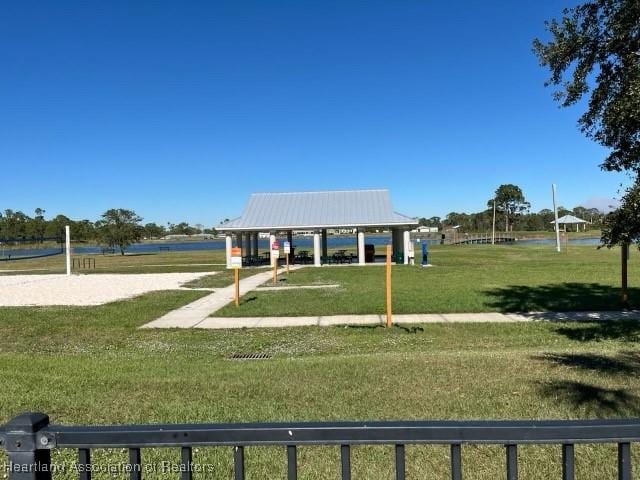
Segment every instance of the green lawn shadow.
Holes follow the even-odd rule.
[[[626,389],[609,388],[571,380],[555,380],[539,384],[538,389],[541,395],[569,404],[573,409],[582,409],[590,416],[601,418],[613,416],[640,416],[640,398]]]
[[[640,289],[636,288],[629,289],[629,302],[626,306],[622,303],[619,288],[598,283],[582,283],[569,282],[564,283],[537,285],[513,285],[484,291],[489,298],[484,305],[501,312],[572,311],[581,311],[598,310],[603,311],[620,310],[637,305],[640,298]]]

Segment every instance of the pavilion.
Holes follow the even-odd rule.
[[[558,219],[558,225],[564,225],[564,231],[567,232],[566,226],[575,224],[577,233],[579,230],[579,226],[581,223],[586,231],[586,226],[589,222],[585,220],[579,218],[573,215],[568,214]],[[555,220],[550,223],[554,224],[555,229]]]
[[[370,230],[391,229],[394,256],[402,255],[405,264],[409,263],[408,256],[410,240],[409,232],[419,224],[415,219],[398,213],[393,210],[389,192],[386,188],[365,190],[270,193],[252,193],[240,217],[223,223],[217,230],[225,234],[227,267],[231,266],[231,251],[235,236],[235,245],[242,249],[243,257],[258,256],[258,238],[261,233],[269,233],[269,245],[273,244],[278,235],[286,235],[287,241],[292,242],[293,233],[301,231],[313,232],[313,264],[320,267],[323,259],[327,259],[327,229],[357,229],[357,258],[360,265],[365,264],[365,231]]]

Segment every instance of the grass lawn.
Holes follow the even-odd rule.
[[[589,418],[640,417],[640,322],[400,325],[390,329],[375,327],[349,327],[223,330],[140,330],[136,327],[208,293],[182,290],[154,293],[97,307],[46,307],[0,308],[0,423],[27,409],[47,412],[55,423],[196,422],[309,420]],[[617,308],[619,252],[577,246],[560,255],[547,248],[528,246],[432,247],[432,268],[394,266],[395,311],[467,311],[596,308]],[[382,312],[383,267],[305,268],[280,277],[288,284],[339,283],[338,289],[248,293],[240,308],[227,308],[224,313],[252,314]],[[524,446],[519,449],[521,478],[541,480],[561,477],[560,446]],[[462,449],[465,478],[491,480],[504,477],[504,449],[499,446],[466,446]],[[416,446],[407,448],[408,479],[448,478],[448,450],[440,446]],[[387,446],[353,448],[353,479],[393,479],[393,447]],[[615,446],[577,445],[577,478],[615,478],[616,467]],[[339,448],[300,447],[299,451],[300,479],[339,478]],[[246,448],[248,479],[285,478],[285,451],[281,448]],[[172,252],[142,257],[126,257],[104,269],[144,271],[150,264],[205,263],[206,252]],[[215,466],[215,473],[195,474],[195,478],[231,479],[232,451],[227,448],[197,448],[193,460]],[[179,459],[179,450],[144,450],[144,463]],[[94,451],[94,463],[126,462],[126,451]],[[229,361],[231,353],[267,352],[272,358],[258,361]],[[629,285],[638,284],[638,259],[632,254]],[[73,451],[55,452],[52,460],[70,462],[77,456]],[[202,281],[228,281],[226,271]],[[634,463],[640,462],[640,447],[633,445]],[[634,288],[631,299],[637,306],[640,296]],[[160,473],[148,473],[144,478],[166,478]],[[55,478],[76,478],[71,472]]]
[[[514,245],[472,245],[468,246],[439,246],[430,248],[430,261],[434,267],[393,266],[393,304],[395,313],[445,313],[450,312],[606,310],[620,309],[620,250],[597,249],[592,246],[570,246],[568,252],[556,253],[552,246]],[[240,307],[228,306],[217,312],[216,316],[280,316],[384,313],[384,266],[304,268],[279,277],[281,282],[288,285],[339,284],[340,288],[313,290],[299,290],[251,292],[242,298]],[[636,306],[640,304],[640,289],[636,287],[640,282],[640,258],[632,251],[629,268],[630,304]]]
[[[196,291],[159,292],[98,307],[0,308],[0,422],[26,409],[48,412],[55,423],[88,423],[367,419],[571,418],[640,416],[639,348],[640,324],[633,322],[610,323],[446,324],[395,327],[258,329],[219,331],[181,330],[137,330],[141,324],[207,293]],[[449,453],[443,446],[408,447],[408,479],[447,478]],[[354,447],[353,452],[354,479],[392,479],[393,447]],[[463,448],[465,478],[492,479],[503,477],[503,447],[467,446]],[[556,447],[521,447],[521,478],[546,479],[560,477],[560,448]],[[339,448],[302,447],[299,453],[301,479],[339,478]],[[577,446],[578,478],[615,478],[615,447]],[[285,478],[285,451],[277,448],[247,448],[247,479]],[[194,454],[195,461],[215,464],[216,473],[194,477],[231,479],[231,449],[199,448]],[[257,361],[231,361],[225,357],[239,352],[265,352],[273,358]],[[126,451],[94,452],[94,462],[126,461]],[[179,458],[175,450],[143,452],[144,462]],[[54,461],[73,461],[76,452],[54,453]],[[640,453],[634,445],[635,460],[640,460]],[[151,473],[144,478],[166,478]]]
[[[183,287],[194,288],[222,288],[233,284],[234,280],[234,271],[225,269],[214,275],[208,275],[184,284]],[[240,269],[239,274],[240,281],[241,279],[269,270],[269,267],[259,267],[255,268],[246,268]]]

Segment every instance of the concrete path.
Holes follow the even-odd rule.
[[[640,320],[640,311],[584,312],[541,312],[502,314],[504,313],[466,313],[444,314],[415,314],[393,315],[393,323],[469,323],[492,322],[497,323],[543,321],[608,321],[624,319],[631,320]],[[195,325],[194,328],[213,329],[251,328],[311,326],[352,325],[384,325],[386,321],[386,315],[338,315],[332,316],[274,317],[209,317]]]
[[[172,311],[157,319],[141,326],[140,328],[190,328],[199,327],[199,324],[209,318],[211,314],[220,309],[234,300],[234,284],[227,287],[216,289],[213,293],[180,308]],[[240,280],[240,294],[241,296],[251,291],[271,278],[273,274],[272,270],[268,270]],[[291,266],[289,270],[295,270],[302,266]],[[282,272],[285,268],[281,268],[278,272]]]

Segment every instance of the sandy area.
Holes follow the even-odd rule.
[[[97,305],[132,297],[151,291],[178,289],[185,283],[203,276],[213,274],[217,272],[196,272],[192,273],[125,274],[116,274],[64,275],[22,275],[0,276],[0,306],[91,305]]]

